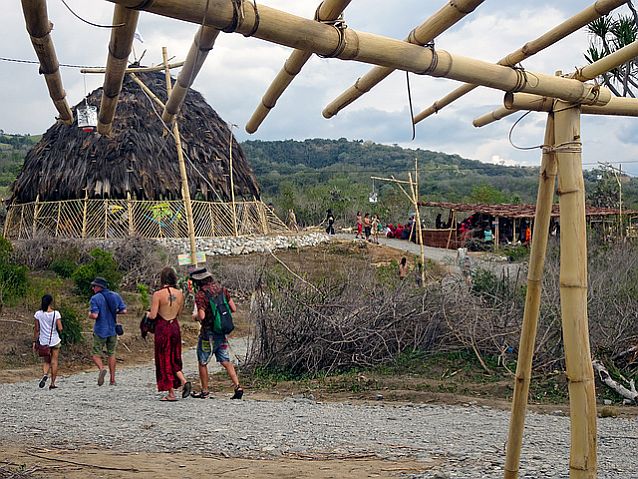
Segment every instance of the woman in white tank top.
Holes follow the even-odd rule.
[[[63,328],[59,311],[52,309],[53,297],[47,294],[42,297],[41,304],[41,309],[35,313],[33,350],[37,350],[37,343],[50,346],[51,355],[47,357],[43,357],[43,376],[39,383],[40,388],[44,388],[50,373],[51,379],[49,389],[56,389],[55,381],[56,381],[58,369],[58,360],[61,343],[61,339],[59,333]]]

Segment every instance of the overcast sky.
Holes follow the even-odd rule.
[[[416,139],[412,142],[405,73],[397,72],[329,121],[321,116],[322,109],[360,76],[370,69],[369,65],[313,56],[278,102],[256,134],[248,135],[244,127],[269,84],[290,54],[290,49],[238,34],[221,33],[194,85],[225,121],[239,125],[235,131],[239,140],[252,139],[272,140],[344,137],[444,152],[482,161],[508,164],[539,165],[539,150],[520,151],[510,145],[508,133],[518,114],[481,129],[472,127],[472,119],[497,107],[502,100],[502,92],[483,88],[478,89],[416,126]],[[436,40],[437,49],[489,61],[495,61],[590,5],[594,1],[564,0],[539,0],[533,1],[489,0]],[[53,124],[56,113],[37,65],[0,61],[0,96],[3,112],[0,116],[0,128],[7,132],[40,134]],[[447,2],[443,0],[353,0],[344,15],[350,28],[400,39]],[[638,173],[638,146],[638,119],[584,116],[582,120],[583,160],[587,166],[600,161],[623,162],[623,168]],[[105,62],[110,30],[87,25],[73,16],[59,0],[48,0],[50,20],[54,23],[53,39],[60,63],[101,67]],[[135,42],[135,51],[138,56],[145,50],[144,65],[161,62],[161,47],[166,45],[176,61],[184,59],[197,29],[196,25],[141,12],[138,29],[145,43]],[[570,71],[585,63],[582,53],[588,45],[587,33],[580,31],[524,62],[524,67],[530,71],[552,74],[557,70]],[[3,34],[0,57],[28,60],[36,59],[26,29],[19,1],[5,1],[0,27]],[[410,75],[414,109],[416,114],[458,86],[456,81]],[[76,68],[62,68],[62,77],[69,103],[75,106],[89,92],[102,85],[103,75],[82,75]],[[543,140],[544,114],[531,112],[513,131],[513,142],[524,147],[539,145]],[[114,4],[100,0],[65,0],[78,15],[95,23],[110,24]],[[257,0],[262,4],[305,17],[313,17],[318,0]]]

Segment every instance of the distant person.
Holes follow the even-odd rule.
[[[326,217],[324,221],[327,225],[326,229],[326,233],[330,235],[334,235],[335,234],[334,225],[335,219],[331,209],[328,209],[326,213]]]
[[[365,239],[366,241],[370,241],[371,229],[371,221],[370,217],[368,213],[365,213],[363,220],[363,224]]]
[[[401,280],[405,279],[407,276],[409,272],[409,268],[407,264],[407,259],[406,257],[402,257],[399,264],[398,271],[398,275]]]
[[[378,237],[379,239],[379,234],[381,227],[380,221],[379,220],[378,215],[374,214],[372,218],[371,225],[372,235],[372,239],[373,243],[378,244],[379,242]]]
[[[356,218],[356,226],[357,232],[355,235],[355,239],[363,239],[363,221],[361,211],[357,211]]]
[[[530,225],[528,223],[525,229],[525,239],[524,244],[528,247],[531,243],[532,234]]]
[[[181,290],[177,288],[177,275],[174,269],[166,266],[160,273],[161,288],[153,293],[148,319],[155,321],[155,363],[157,387],[158,391],[167,391],[167,395],[161,401],[176,401],[175,389],[182,386],[182,398],[188,397],[192,390],[191,382],[187,381],[182,371],[182,344],[180,326],[178,320],[184,305],[184,296]]]
[[[435,225],[436,229],[441,229],[443,228],[442,217],[441,213],[440,213],[436,215]]]
[[[290,208],[288,212],[288,219],[287,217],[288,226],[291,230],[298,231],[299,231],[299,228],[297,222],[296,216],[294,210],[295,209]]]
[[[41,308],[34,315],[35,320],[34,325],[34,336],[33,347],[34,351],[38,351],[38,344],[46,346],[49,346],[50,355],[42,357],[43,376],[39,383],[39,388],[44,388],[50,375],[51,381],[49,387],[50,391],[58,387],[55,383],[57,378],[59,353],[61,348],[61,339],[59,334],[63,329],[60,312],[52,308],[53,298],[50,294],[45,294],[41,299]]]
[[[191,394],[197,398],[205,399],[210,396],[209,387],[209,377],[207,365],[213,354],[218,362],[225,368],[234,386],[234,393],[231,399],[241,399],[244,392],[240,384],[234,366],[230,360],[228,339],[224,333],[216,333],[213,329],[214,313],[212,309],[211,300],[215,297],[223,294],[232,313],[236,312],[236,306],[227,289],[214,280],[212,274],[203,268],[192,271],[190,275],[198,288],[195,298],[197,313],[195,319],[201,323],[197,349],[198,364],[201,387],[201,392]]]
[[[95,320],[93,331],[92,359],[99,370],[97,382],[98,386],[102,386],[107,372],[102,361],[102,353],[106,352],[110,377],[110,385],[116,385],[115,375],[116,365],[115,355],[117,344],[117,335],[116,330],[117,314],[127,314],[127,308],[120,295],[108,289],[108,283],[104,278],[96,277],[91,283],[91,287],[94,293],[90,300],[89,318]]]
[[[488,226],[484,229],[483,234],[483,239],[486,244],[493,244],[494,237],[491,228]]]

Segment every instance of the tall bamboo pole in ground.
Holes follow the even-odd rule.
[[[557,170],[556,160],[552,148],[554,144],[554,119],[552,112],[547,118],[543,151],[539,179],[535,217],[536,221],[532,240],[528,272],[527,289],[515,379],[505,467],[505,479],[518,479],[521,448],[523,437],[526,410],[530,384],[534,349],[539,315],[543,273],[548,239],[548,235]]]
[[[125,71],[128,64],[128,58],[132,49],[132,45],[139,15],[138,11],[129,9],[117,4],[114,10],[113,25],[122,25],[112,29],[103,88],[103,92],[99,110],[97,131],[102,135],[110,135],[115,114],[117,103],[122,87]]]
[[[44,75],[49,94],[63,122],[67,124],[73,124],[73,115],[66,99],[66,93],[63,87],[58,60],[50,33],[54,25],[49,21],[46,0],[22,0],[22,6],[27,29],[33,46],[40,63],[40,74]]]
[[[183,153],[180,134],[177,120],[175,117],[172,124],[173,134],[177,150],[178,162],[182,186],[182,194],[186,211],[187,224],[190,247],[190,256],[191,264],[196,265],[196,247],[194,225],[191,200],[186,168]],[[162,47],[162,52],[165,69],[167,96],[171,96],[172,82],[168,65],[168,56],[166,47]]]
[[[230,184],[230,188],[232,208],[232,215],[234,235],[236,238],[238,235],[237,217],[236,208],[234,188],[233,155],[232,156],[233,148],[233,140],[232,129],[234,125],[231,124],[229,127],[229,164]]]
[[[561,261],[560,268],[560,292],[564,347],[569,391],[571,432],[570,479],[592,479],[596,477],[597,460],[596,453],[596,410],[594,377],[590,350],[587,311],[587,255],[584,186],[582,171],[580,125],[580,112],[578,106],[558,101],[555,106],[555,127],[556,159],[558,166],[561,229],[560,240]]]
[[[246,125],[245,129],[249,133],[254,133],[259,127],[270,111],[274,106],[285,90],[312,55],[312,52],[301,50],[294,50],[290,56],[286,61],[283,67],[277,75],[264,95],[260,103]],[[316,20],[321,22],[326,21],[332,21],[337,19],[352,0],[324,0],[320,5],[316,14]]]

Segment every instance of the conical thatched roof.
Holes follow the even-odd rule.
[[[181,199],[181,184],[175,143],[171,135],[163,135],[164,130],[159,117],[161,111],[126,74],[115,118],[112,138],[106,138],[96,133],[84,132],[78,127],[75,110],[83,104],[84,100],[73,108],[76,121],[70,127],[59,121],[45,133],[40,141],[27,155],[22,169],[12,187],[12,195],[9,201],[20,203],[34,201],[39,194],[39,201],[48,201],[84,198],[87,191],[89,198],[126,198],[128,191],[136,199]],[[230,201],[229,158],[229,141],[231,134],[228,126],[204,100],[201,94],[190,89],[178,118],[183,148],[193,164],[186,159],[191,198],[215,201]],[[260,198],[257,182],[240,146],[233,137],[233,167],[236,198]],[[137,75],[164,103],[167,99],[164,73],[146,73]],[[89,105],[99,106],[102,92],[101,88],[92,92],[87,99]]]

